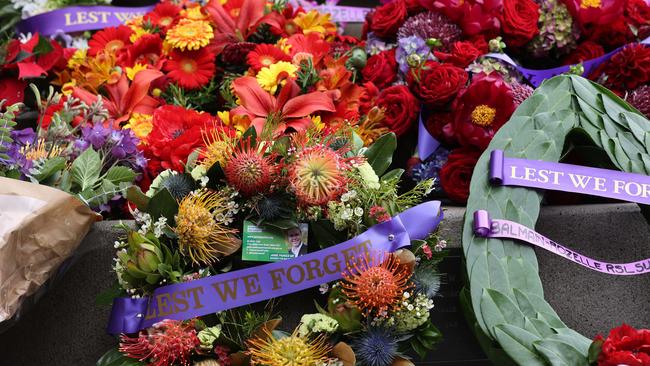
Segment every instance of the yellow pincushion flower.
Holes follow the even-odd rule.
[[[336,32],[336,26],[330,20],[330,13],[321,13],[316,10],[311,10],[310,12],[298,14],[294,20],[294,23],[299,26],[302,30],[305,35],[312,32],[317,32],[323,34],[333,33]]]
[[[188,256],[194,264],[201,265],[214,263],[219,257],[233,253],[238,249],[239,244],[234,235],[238,231],[230,228],[217,218],[227,215],[229,198],[221,192],[215,192],[203,189],[188,195],[179,203],[175,232],[178,237],[178,243],[181,253]]]
[[[282,85],[286,82],[285,78],[280,78],[280,76],[285,76],[291,78],[296,78],[297,67],[290,62],[280,61],[265,68],[263,68],[259,71],[256,77],[258,84],[265,90],[274,95],[277,90],[278,86]]]
[[[327,360],[327,354],[331,348],[327,343],[322,335],[312,339],[305,337],[299,336],[296,329],[291,336],[276,339],[269,331],[265,329],[265,334],[261,337],[254,338],[247,341],[248,349],[248,353],[251,357],[251,365],[278,366],[288,365],[297,366],[310,366],[322,364]]]
[[[197,50],[208,45],[210,41],[214,36],[213,30],[208,21],[199,20],[181,19],[179,23],[168,31],[167,34],[166,40],[172,47],[180,49],[181,51],[190,50]]]
[[[123,128],[130,128],[133,132],[137,138],[141,140],[143,144],[147,144],[144,140],[152,130],[153,126],[152,121],[152,115],[146,114],[136,113],[132,113],[130,118],[128,122]]]

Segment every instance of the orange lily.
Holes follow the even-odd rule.
[[[132,113],[153,114],[153,110],[159,103],[156,99],[148,95],[149,87],[154,80],[163,75],[160,71],[148,69],[137,73],[130,85],[125,72],[116,83],[104,86],[108,94],[107,98],[103,98],[103,105],[114,119],[114,126],[117,127],[123,122],[127,121],[130,117]],[[98,96],[84,89],[74,86],[72,95],[87,104],[93,104],[98,98]]]
[[[262,133],[267,123],[272,127],[275,135],[285,133],[288,128],[301,132],[307,129],[312,123],[309,115],[317,111],[326,111],[331,112],[336,110],[333,100],[337,95],[339,91],[321,92],[316,92],[300,95],[300,87],[292,80],[287,80],[285,85],[281,90],[277,98],[263,90],[259,85],[254,77],[240,77],[233,82],[233,88],[242,104],[231,112],[235,115],[247,115],[251,120],[251,125],[255,127],[258,134]]]

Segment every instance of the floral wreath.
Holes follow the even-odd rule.
[[[532,248],[515,244],[512,240],[488,239],[474,235],[472,228],[472,215],[466,215],[462,238],[468,281],[461,294],[461,302],[471,327],[489,358],[497,364],[545,365],[549,364],[584,365],[596,362],[609,365],[606,361],[616,352],[616,340],[624,335],[647,338],[650,333],[646,330],[637,331],[626,325],[612,331],[605,347],[600,336],[593,342],[564,324],[548,302],[544,300],[536,256]],[[594,145],[604,150],[617,168],[622,171],[650,171],[649,156],[644,138],[650,130],[650,124],[642,115],[604,87],[577,76],[563,75],[546,81],[515,112],[510,120],[496,135],[478,162],[472,179],[467,212],[483,209],[495,217],[516,221],[533,228],[538,215],[543,193],[535,190],[491,186],[488,181],[490,151],[502,148],[509,156],[557,162],[561,158],[566,136],[576,131],[589,137]],[[639,357],[633,350],[625,353],[625,363],[643,365],[645,354],[639,351]],[[630,141],[621,141],[623,135]]]

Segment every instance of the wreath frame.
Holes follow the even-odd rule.
[[[489,158],[492,150],[501,149],[511,157],[557,162],[561,158],[568,136],[576,134],[605,153],[616,169],[626,172],[650,175],[650,122],[639,112],[603,86],[574,75],[560,75],[545,81],[531,96],[519,106],[510,119],[497,133],[478,161],[471,180],[469,197],[463,227],[462,240],[466,280],[466,285],[461,291],[460,300],[467,319],[481,346],[492,362],[498,365],[546,365],[589,366],[590,340],[567,326],[544,298],[537,260],[533,248],[508,239],[485,238],[474,235],[472,213],[479,209],[487,210],[493,218],[512,220],[533,228],[538,218],[543,192],[523,187],[493,186],[489,183]]]

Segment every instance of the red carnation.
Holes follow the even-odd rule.
[[[602,56],[605,52],[602,46],[595,42],[591,41],[586,41],[578,45],[576,49],[564,59],[564,65],[571,65],[586,61]]]
[[[517,47],[523,46],[539,33],[538,25],[539,13],[539,5],[531,0],[504,0],[503,7],[503,12],[501,18],[501,24],[503,32],[509,45]]]
[[[636,329],[624,323],[622,326],[612,329],[602,345],[602,349],[598,359],[598,366],[616,366],[620,365],[635,366],[643,366],[650,365],[650,330],[646,329]],[[595,340],[602,341],[602,336],[598,336]]]
[[[622,94],[624,91],[634,89],[641,85],[650,82],[650,48],[640,44],[633,44],[625,47],[620,51],[613,55],[610,60],[603,65],[602,72],[605,77],[603,84],[607,87]]]
[[[466,41],[457,41],[451,45],[449,53],[434,51],[434,54],[440,61],[450,63],[461,68],[465,68],[484,53],[478,49],[474,43]],[[481,36],[477,39],[483,39]]]
[[[151,132],[146,138],[145,148],[153,160],[159,162],[160,170],[171,169],[182,172],[188,156],[197,148],[203,145],[202,131],[212,128],[217,124],[216,120],[209,113],[201,113],[178,106],[166,105],[154,110],[152,123],[153,127]],[[159,172],[151,171],[153,175]],[[151,166],[158,166],[155,162]]]
[[[494,135],[500,128],[510,118],[516,107],[510,86],[496,72],[488,75],[482,74],[475,76],[470,85],[459,93],[451,109],[455,112],[454,133],[462,146],[474,146],[485,150]]]
[[[461,68],[448,64],[442,64],[432,61],[428,61],[424,68],[413,70],[409,73],[408,78],[409,84],[414,93],[425,103],[433,107],[437,107],[442,106],[451,101],[465,85],[468,79],[468,74]]]
[[[480,150],[470,147],[464,147],[454,150],[448,155],[448,159],[446,163],[439,172],[441,188],[447,193],[449,198],[460,203],[466,203],[469,195],[469,188],[474,168],[481,154]]]
[[[366,65],[362,70],[363,82],[372,82],[380,89],[388,86],[394,82],[397,77],[397,63],[395,55],[395,49],[384,51],[370,57]]]
[[[417,118],[419,110],[419,105],[418,100],[414,97],[406,86],[402,85],[396,85],[387,88],[382,91],[377,99],[377,105],[385,109],[385,118],[383,124],[398,136],[407,132]]]
[[[406,19],[407,17],[407,7],[404,0],[396,0],[380,6],[376,8],[372,15],[370,25],[370,30],[380,37],[387,38],[394,38],[399,28]]]

